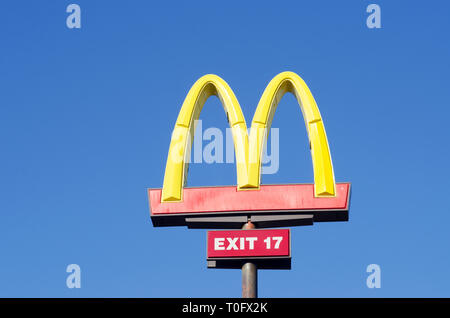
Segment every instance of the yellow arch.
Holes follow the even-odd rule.
[[[253,185],[260,184],[261,155],[267,136],[266,132],[270,131],[272,120],[279,102],[285,93],[290,92],[295,96],[300,106],[306,126],[310,143],[311,152],[314,172],[315,190],[315,196],[322,197],[335,195],[335,185],[334,174],[328,142],[324,126],[319,110],[312,94],[304,81],[296,74],[292,72],[283,72],[274,77],[267,86],[259,102],[253,118],[250,135],[249,166],[249,183]]]
[[[248,178],[247,173],[248,143],[247,126],[240,106],[233,92],[226,82],[216,75],[209,74],[202,77],[193,85],[185,99],[177,119],[172,135],[166,167],[162,195],[162,201],[180,201],[182,198],[182,191],[187,175],[188,162],[186,160],[189,156],[195,130],[194,123],[198,118],[205,102],[212,95],[218,96],[227,114],[227,116],[233,135],[235,149],[238,186],[240,189],[246,187]]]
[[[172,135],[167,161],[161,198],[162,202],[176,202],[182,200],[182,190],[187,176],[188,160],[195,130],[194,123],[198,118],[205,102],[212,95],[217,95],[221,101],[226,113],[232,131],[236,156],[237,182],[238,190],[251,189],[259,189],[260,183],[261,155],[272,120],[275,111],[279,101],[286,92],[290,92],[295,95],[300,105],[306,125],[310,142],[315,182],[315,196],[335,196],[334,176],[327,138],[319,110],[312,95],[304,81],[297,74],[290,72],[283,72],[278,75],[269,83],[260,100],[252,122],[249,140],[246,123],[239,104],[233,92],[226,82],[216,75],[206,75],[200,78],[192,87],[186,97],[177,119]]]

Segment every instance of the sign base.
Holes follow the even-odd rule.
[[[291,270],[291,257],[280,257],[278,258],[269,258],[271,259],[263,258],[247,258],[235,259],[237,258],[207,260],[207,268],[226,269],[241,269],[244,264],[249,262],[255,264],[258,269],[276,269]]]

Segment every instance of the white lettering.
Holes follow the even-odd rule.
[[[214,249],[217,250],[223,250],[226,248],[222,245],[224,245],[224,240],[226,239],[222,238],[215,238],[214,241]]]

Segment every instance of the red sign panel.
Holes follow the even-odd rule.
[[[348,209],[348,199],[350,184],[346,183],[336,183],[336,197],[322,197],[318,198],[314,196],[314,184],[262,185],[259,190],[254,190],[238,191],[235,186],[184,188],[183,193],[183,200],[180,202],[161,202],[161,189],[149,189],[149,193],[151,212],[153,216],[161,215],[186,214],[216,212],[253,211],[272,211],[293,210],[297,211],[306,210],[343,210]]]
[[[314,184],[263,185],[261,185],[259,190],[246,190],[238,191],[235,186],[184,188],[182,202],[161,202],[161,189],[148,189],[151,215],[154,226],[185,226],[185,217],[214,217],[224,215],[252,215],[263,214],[270,215],[282,213],[313,213],[315,222],[328,221],[342,221],[348,219],[350,188],[350,183],[336,183],[336,197],[314,197]]]
[[[245,230],[223,231],[208,231],[207,236],[207,258],[228,258],[251,257],[267,257],[290,256],[290,233],[289,229],[272,229],[268,230]]]

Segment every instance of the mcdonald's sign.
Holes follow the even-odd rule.
[[[254,115],[249,134],[241,108],[235,95],[227,83],[218,76],[209,74],[202,77],[192,86],[185,99],[180,111],[172,134],[162,189],[148,189],[151,217],[154,226],[186,226],[196,228],[240,228],[242,224],[250,220],[259,227],[270,227],[296,225],[309,225],[314,222],[327,221],[348,221],[350,197],[350,183],[336,183],[326,132],[322,118],[314,98],[306,84],[298,75],[292,72],[283,72],[274,77],[267,86],[260,100]],[[302,111],[310,143],[315,184],[261,185],[261,157],[276,108],[283,95],[289,91],[296,97]],[[204,103],[211,95],[216,95],[223,105],[232,133],[236,156],[237,186],[203,187],[184,187],[187,179],[188,158],[190,154],[195,127]]]

